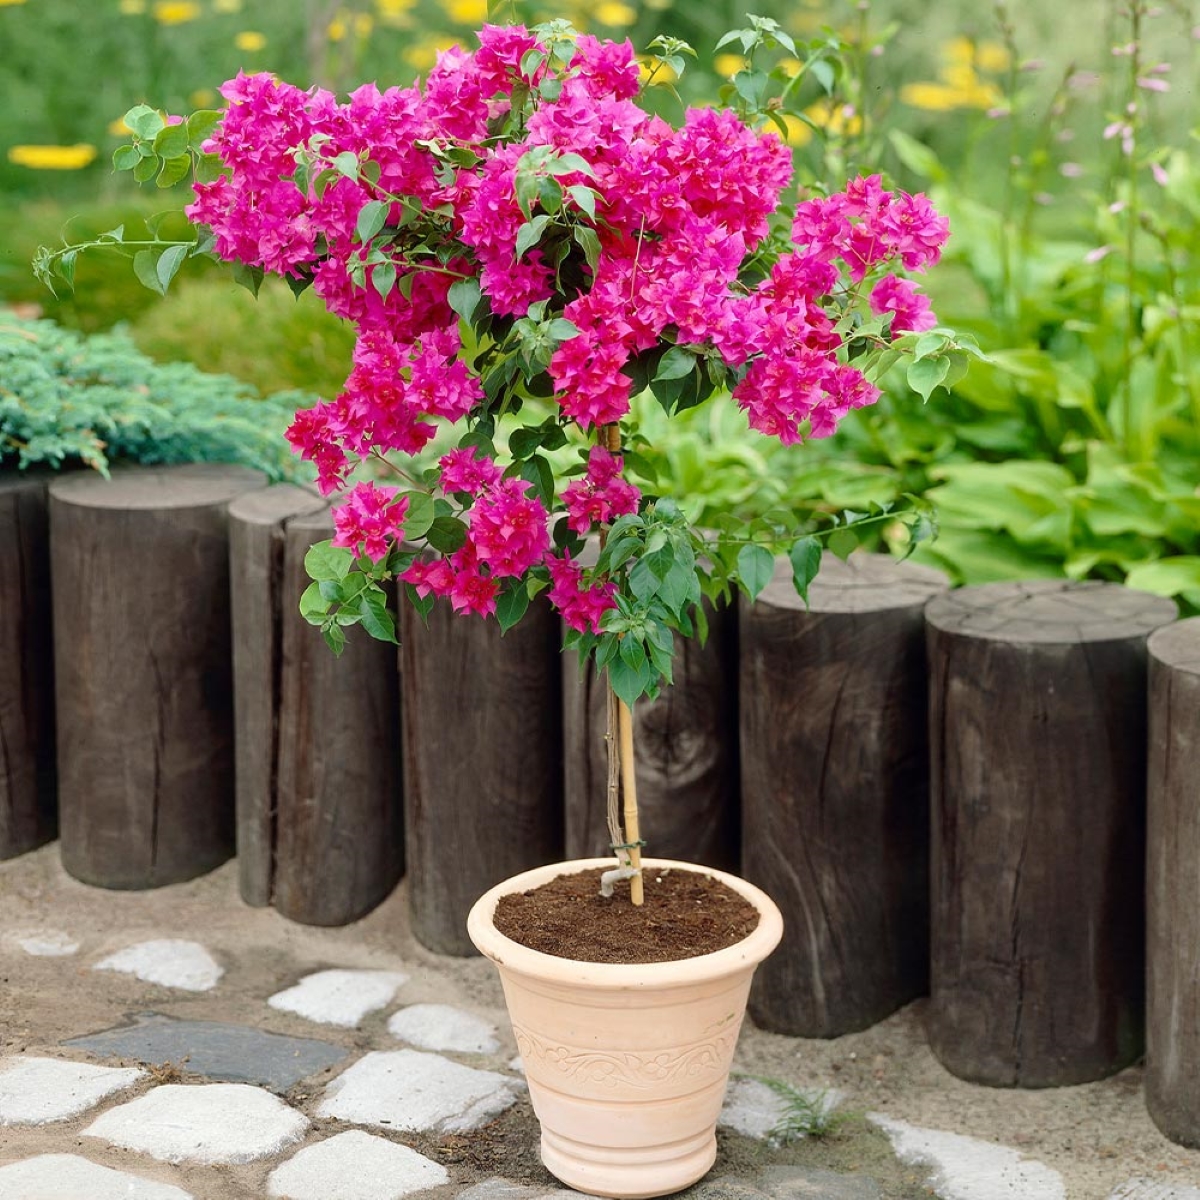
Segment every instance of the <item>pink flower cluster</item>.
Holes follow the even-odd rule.
[[[332,511],[335,528],[334,546],[360,549],[376,563],[386,557],[393,543],[402,540],[404,521],[409,504],[408,497],[396,497],[397,489],[367,482],[357,484],[350,492],[347,500]]]
[[[449,294],[456,280],[475,279],[495,319],[522,318],[540,301],[579,330],[554,348],[548,370],[563,417],[586,431],[619,421],[629,410],[634,359],[676,345],[719,357],[733,375],[733,396],[753,427],[787,442],[831,433],[848,410],[872,403],[879,393],[846,358],[834,323],[842,305],[863,290],[875,315],[891,314],[891,336],[936,325],[927,298],[900,271],[919,272],[937,261],[949,229],[924,196],[886,191],[877,176],[853,180],[837,195],[806,200],[796,208],[789,245],[769,250],[769,272],[743,279],[748,259],[762,248],[793,171],[790,151],[775,134],[749,129],[727,110],[693,109],[678,129],[638,107],[639,68],[631,46],[579,36],[571,63],[540,96],[536,88],[553,70],[544,63],[524,75],[522,61],[541,46],[525,28],[486,26],[476,52],[447,51],[421,87],[356,90],[344,103],[323,89],[303,91],[266,75],[240,75],[221,88],[229,106],[208,147],[231,170],[215,182],[198,185],[188,216],[212,229],[219,256],[311,283],[329,310],[358,328],[352,370],[340,395],[297,414],[287,436],[328,494],[345,488],[359,459],[378,452],[423,450],[439,427],[480,413],[486,397],[475,365],[464,349]],[[403,576],[423,595],[448,596],[456,610],[492,613],[502,583],[537,568],[549,574],[551,600],[573,628],[593,631],[614,601],[609,584],[586,586],[578,563],[550,551],[550,513],[525,483],[476,450],[455,450],[440,459],[442,492],[462,502],[468,542],[449,556],[418,560]],[[599,253],[574,250],[569,273],[535,246],[516,256],[528,213],[554,215],[518,187],[536,149],[571,221],[588,227]],[[638,507],[639,493],[621,478],[621,460],[599,446],[591,451],[585,477],[566,486],[558,497],[571,529],[583,535]],[[401,534],[403,505],[359,484],[339,512],[338,544],[360,545],[375,559]],[[371,263],[356,230],[365,204],[385,201],[393,261]],[[534,104],[518,135],[494,136],[515,100]],[[317,185],[321,164],[370,161],[372,172],[338,170]],[[546,153],[576,156],[577,170],[552,169]],[[413,219],[428,225],[406,241]]]

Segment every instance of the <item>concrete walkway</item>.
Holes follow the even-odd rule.
[[[0,867],[0,1200],[235,1200],[262,1196],[309,1200],[392,1200],[411,1195],[468,1200],[532,1200],[565,1194],[532,1158],[536,1138],[519,1063],[490,964],[431,956],[411,941],[401,892],[364,921],[341,931],[305,929],[238,901],[232,866],[192,883],[154,893],[113,893],[85,887],[65,877],[50,846]],[[1162,1143],[1149,1158],[1111,1162],[1107,1176],[1076,1176],[1068,1163],[1043,1162],[1032,1149],[922,1124],[925,1106],[882,1091],[888,1113],[870,1111],[860,1138],[889,1139],[896,1157],[882,1168],[794,1154],[789,1162],[733,1156],[687,1194],[695,1200],[885,1199],[921,1195],[967,1200],[1200,1200],[1200,1155]],[[821,1103],[869,1109],[852,1076],[858,1053],[847,1049],[847,1075],[832,1090],[797,1069],[799,1041],[746,1031],[738,1067],[792,1085],[801,1096],[821,1088]],[[786,1111],[779,1087],[741,1076],[732,1084],[723,1119],[724,1138],[766,1144]]]

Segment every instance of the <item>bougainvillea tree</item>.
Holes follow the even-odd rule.
[[[392,579],[422,612],[438,601],[510,628],[542,591],[565,623],[566,641],[606,671],[620,714],[671,681],[674,636],[704,633],[703,597],[720,598],[737,586],[753,598],[771,577],[777,554],[788,554],[802,594],[816,573],[826,532],[806,516],[693,530],[671,497],[639,493],[622,470],[639,437],[629,421],[631,397],[648,388],[670,414],[721,395],[744,411],[749,426],[789,444],[830,434],[847,413],[877,400],[879,373],[907,354],[910,384],[925,395],[963,371],[969,350],[937,326],[926,297],[908,276],[936,263],[949,229],[925,197],[886,189],[878,176],[852,179],[839,192],[793,195],[793,158],[753,87],[730,89],[736,108],[690,108],[674,126],[642,106],[644,75],[682,66],[683,44],[659,38],[646,68],[628,43],[603,42],[559,24],[484,27],[476,51],[448,50],[421,83],[408,87],[363,86],[343,100],[320,88],[303,90],[268,75],[240,75],[224,85],[225,111],[172,119],[141,105],[126,117],[135,137],[116,160],[140,178],[172,182],[194,170],[196,243],[125,243],[120,230],[99,240],[134,250],[137,273],[161,291],[186,255],[202,253],[233,263],[254,288],[266,273],[313,291],[358,332],[352,367],[341,394],[298,413],[286,436],[334,503],[335,538],[313,549],[302,610],[338,651],[350,625],[391,640],[396,628],[383,585]],[[736,35],[747,54],[789,41],[770,21]],[[76,247],[43,254],[39,270],[62,276]],[[427,447],[454,430],[433,467]],[[580,552],[597,533],[603,549],[585,561]]]

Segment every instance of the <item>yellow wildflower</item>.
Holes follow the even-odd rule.
[[[1003,96],[994,85],[976,80],[958,87],[943,83],[919,82],[906,85],[901,90],[900,97],[903,103],[929,111],[945,112],[960,108],[974,108],[987,109],[1002,104]]]
[[[410,11],[415,6],[416,0],[376,0],[376,7],[381,17],[385,20],[391,22],[403,20]]]
[[[71,146],[51,145],[15,145],[9,148],[7,155],[9,162],[36,170],[74,170],[84,168],[97,158],[97,147],[87,144],[76,144]]]
[[[213,7],[216,12],[221,13],[230,14],[240,12],[242,8],[242,0],[213,0]]]
[[[192,108],[211,108],[217,105],[219,101],[218,95],[212,88],[200,88],[192,92],[189,97],[189,102]]]
[[[789,56],[779,59],[777,66],[790,78],[793,78],[802,71],[803,65],[799,59]]]
[[[1007,70],[1011,61],[1008,50],[1003,44],[992,41],[975,42],[968,38],[960,35],[942,45],[942,56],[951,65],[963,65],[995,73]],[[948,72],[942,72],[944,77]]]
[[[363,40],[369,37],[374,27],[374,19],[370,14],[364,13],[358,13],[354,15],[353,26],[356,38]]]
[[[153,5],[152,13],[155,19],[163,25],[173,25],[185,23],[198,18],[201,14],[200,5],[189,0],[159,0]]]
[[[138,15],[143,14],[146,10],[145,0],[119,0],[119,12],[124,15]]]
[[[239,50],[252,53],[262,50],[267,45],[267,39],[262,33],[254,31],[242,31],[235,34],[234,43]]]
[[[347,27],[344,21],[340,18],[336,18],[327,25],[326,35],[329,40],[333,42],[338,42],[345,38],[347,31]]]
[[[447,0],[445,10],[448,17],[457,24],[477,26],[487,20],[488,10],[487,0]]]
[[[0,7],[8,5],[13,5],[23,3],[26,1],[24,0],[0,0]]]
[[[110,122],[107,127],[108,133],[118,137],[124,137],[130,134],[132,131],[126,124],[122,116]]]
[[[603,0],[593,11],[594,19],[604,25],[613,26],[624,26],[633,24],[637,18],[637,11],[629,5],[618,0]]]
[[[746,67],[747,63],[745,58],[741,55],[732,53],[722,53],[716,55],[713,60],[713,68],[716,74],[722,77],[731,77]]]
[[[435,66],[438,54],[457,45],[459,39],[450,34],[433,34],[413,43],[403,51],[402,57],[405,62],[419,71],[426,71]]]
[[[811,127],[797,116],[793,114],[784,113],[779,115],[788,129],[784,139],[790,146],[801,147],[806,145],[812,140],[813,134]]]

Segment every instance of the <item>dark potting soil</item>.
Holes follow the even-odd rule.
[[[738,943],[755,929],[760,918],[754,906],[726,885],[701,872],[675,869],[643,871],[644,903],[636,908],[631,902],[628,881],[618,882],[610,899],[600,895],[600,868],[560,876],[538,888],[501,897],[493,919],[498,931],[522,945],[558,957],[590,962],[637,963],[673,961],[710,953]]]

